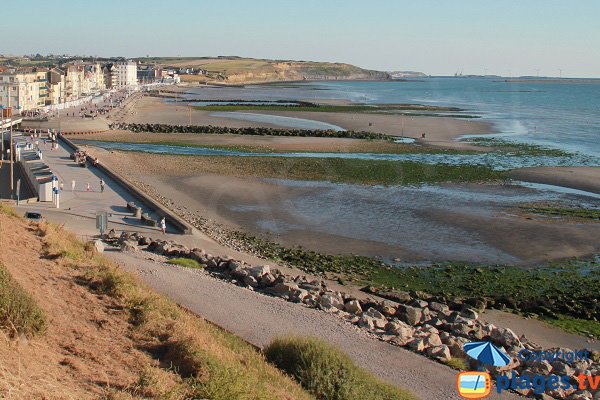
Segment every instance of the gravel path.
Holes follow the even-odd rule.
[[[334,316],[320,311],[253,292],[216,279],[204,272],[166,265],[144,259],[140,256],[115,252],[106,252],[108,256],[117,262],[126,270],[140,276],[148,285],[199,315],[255,345],[263,347],[277,336],[292,334],[317,337],[334,344],[355,360],[359,365],[391,383],[408,389],[423,399],[460,399],[455,390],[456,371],[406,350],[380,341],[371,337],[366,333]],[[520,398],[513,394],[504,393],[500,396],[492,395],[489,399],[513,399]]]

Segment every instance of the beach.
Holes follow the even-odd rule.
[[[218,223],[270,239],[287,246],[301,245],[312,250],[336,254],[358,254],[410,261],[432,261],[457,260],[488,263],[506,263],[528,265],[546,261],[587,255],[599,251],[600,247],[595,239],[600,232],[600,226],[592,222],[570,221],[557,221],[540,216],[526,215],[519,210],[519,204],[545,196],[531,189],[498,185],[444,185],[439,189],[435,187],[413,188],[393,187],[389,188],[327,183],[307,184],[297,181],[265,179],[260,168],[242,167],[237,161],[223,162],[217,157],[159,155],[130,152],[111,152],[99,149],[90,149],[100,160],[144,187],[171,200],[173,207],[201,215]],[[288,169],[294,170],[294,162],[289,160]]]
[[[345,113],[282,111],[252,111],[251,114],[274,115],[313,120],[339,126],[348,130],[375,132],[398,136],[402,135],[402,124],[404,124],[404,136],[417,139],[428,145],[454,149],[471,150],[481,149],[481,148],[454,140],[462,135],[475,134],[483,134],[493,132],[492,126],[488,123],[474,120],[463,120],[445,117],[406,116],[356,113]],[[185,103],[166,103],[163,99],[154,97],[144,97],[137,102],[135,107],[119,120],[122,122],[141,123],[196,125],[207,125],[233,127],[266,127],[283,128],[278,125],[211,116],[214,112],[199,110],[194,108]],[[425,139],[421,137],[425,132]]]

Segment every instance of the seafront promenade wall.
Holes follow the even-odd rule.
[[[161,216],[165,216],[168,223],[184,234],[192,234],[193,227],[173,212],[135,186],[125,178],[110,168],[100,163],[95,167],[109,177],[128,191],[135,199],[149,210]],[[63,135],[58,136],[69,148],[75,151],[80,149],[79,147]],[[88,160],[91,164],[93,160],[88,155]]]

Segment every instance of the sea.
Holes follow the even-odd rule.
[[[516,80],[494,77],[489,78],[465,77],[432,77],[430,78],[375,82],[367,81],[330,81],[250,85],[243,87],[213,88],[203,87],[190,90],[186,96],[190,98],[206,100],[226,99],[262,101],[327,100],[346,100],[358,103],[373,104],[416,104],[457,107],[465,110],[464,112],[493,123],[499,137],[519,142],[537,144],[596,157],[600,155],[600,80],[578,79],[524,79]]]

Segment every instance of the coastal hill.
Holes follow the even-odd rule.
[[[218,57],[216,58],[142,58],[137,60],[144,63],[157,63],[165,67],[180,68],[191,68],[205,70],[205,75],[182,75],[182,81],[189,82],[219,81],[234,84],[256,82],[266,82],[312,80],[391,80],[391,75],[387,72],[364,69],[353,65],[340,63],[282,60],[273,60],[233,57]]]

